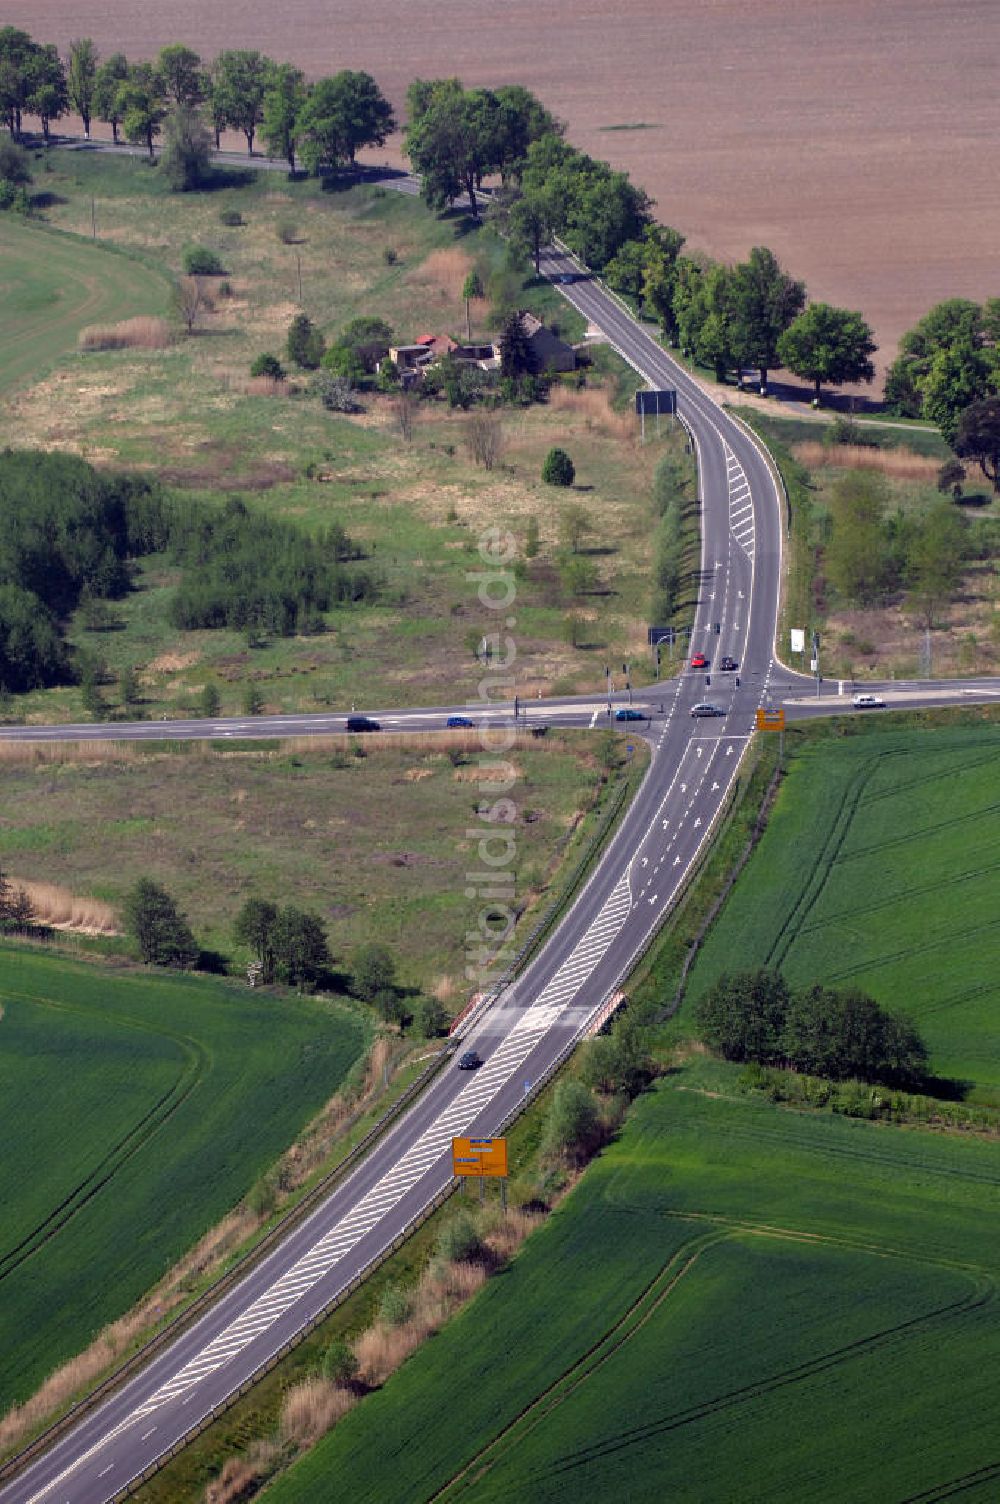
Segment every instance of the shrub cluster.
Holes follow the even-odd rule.
[[[704,1041],[729,1060],[783,1066],[833,1080],[858,1079],[901,1086],[919,1083],[925,1076],[927,1050],[909,1020],[881,1008],[872,998],[857,990],[835,990],[818,984],[798,991],[791,990],[778,972],[761,970],[725,975],[697,1002],[695,1017]]]

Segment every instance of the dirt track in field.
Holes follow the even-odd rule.
[[[626,0],[357,0],[285,0],[277,7],[244,0],[161,0],[156,7],[113,7],[99,0],[4,0],[2,18],[64,48],[72,36],[92,34],[101,49],[147,56],[167,42],[184,41],[209,56],[225,46],[249,46],[298,62],[311,76],[345,66],[369,69],[400,107],[411,77],[459,74],[467,84],[523,81],[567,121],[574,143],[625,168],[657,198],[658,215],[717,257],[737,258],[755,243],[768,243],[816,297],[860,308],[877,329],[884,361],[898,337],[930,304],[946,296],[1000,294],[995,263],[1000,214],[994,187],[1000,175],[1000,94],[993,79],[1000,35],[1000,6],[993,0]]]

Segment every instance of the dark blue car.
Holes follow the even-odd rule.
[[[621,708],[616,711],[614,719],[618,721],[642,721],[646,719],[645,715],[639,710],[632,708]]]
[[[448,717],[445,725],[449,728],[471,728],[475,725],[471,719],[463,715],[457,714]]]

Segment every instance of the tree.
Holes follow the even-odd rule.
[[[323,1377],[338,1386],[344,1388],[350,1387],[358,1374],[360,1366],[358,1358],[349,1344],[342,1340],[336,1340],[329,1345],[323,1357],[322,1368]]]
[[[431,208],[442,210],[463,193],[467,195],[472,215],[478,216],[477,191],[486,175],[501,168],[503,145],[502,125],[497,97],[486,89],[465,91],[457,78],[433,81],[415,80],[407,92],[409,120],[404,133],[404,150],[421,179],[421,194]]]
[[[979,466],[985,478],[990,481],[995,492],[1000,493],[1000,398],[992,396],[972,403],[960,414],[956,427],[953,447],[957,456],[974,460]]]
[[[890,496],[884,478],[875,474],[852,470],[841,475],[835,484],[831,497],[831,534],[825,550],[824,564],[831,583],[844,600],[866,605],[879,601],[896,582],[883,521]]]
[[[559,529],[562,542],[574,554],[579,553],[584,538],[593,532],[593,524],[589,513],[579,504],[574,503],[562,507],[559,519]],[[557,481],[550,483],[563,484],[565,482]],[[561,451],[551,451],[551,453],[564,453]]]
[[[504,446],[504,430],[499,415],[491,412],[480,412],[469,418],[466,423],[466,442],[468,451],[474,462],[480,465],[489,473],[493,470],[503,454]]]
[[[729,1060],[771,1063],[782,1057],[782,1032],[789,999],[789,990],[780,974],[764,969],[724,975],[697,1001],[694,1018],[705,1042]]]
[[[766,394],[768,371],[777,363],[779,338],[802,311],[805,304],[805,284],[785,274],[772,252],[765,247],[754,247],[746,263],[736,265],[730,277],[729,288],[733,311],[732,334],[733,346],[739,366],[749,365],[759,367],[761,395]]]
[[[188,923],[166,890],[149,878],[142,878],[126,896],[123,907],[126,928],[137,943],[142,960],[146,963],[181,968],[191,967],[198,958],[198,949]]]
[[[481,279],[477,270],[473,268],[466,277],[462,290],[462,296],[466,303],[467,321],[467,335],[470,341],[472,337],[471,328],[471,300],[484,298],[484,290]]]
[[[510,178],[519,179],[528,148],[532,142],[546,135],[562,136],[564,127],[531,92],[521,85],[505,85],[496,89],[495,96],[498,117],[496,128],[498,144],[499,170],[505,185]]]
[[[129,74],[129,65],[124,53],[115,53],[97,68],[94,84],[93,109],[98,119],[112,127],[114,145],[119,143],[118,132],[123,113],[120,91],[122,84],[126,82]]]
[[[937,474],[937,489],[942,492],[951,494],[956,503],[962,499],[963,485],[967,478],[967,474],[964,466],[958,459],[954,458],[943,463]],[[1000,430],[998,430],[998,453],[1000,453]]]
[[[508,203],[499,202],[497,216],[515,254],[521,257],[530,257],[536,273],[540,274],[540,253],[560,228],[557,204],[545,186],[535,186],[529,191],[522,191]]]
[[[134,668],[130,665],[126,665],[122,670],[119,677],[119,692],[122,704],[127,708],[131,709],[142,701],[137,677]]]
[[[359,948],[354,961],[354,984],[356,992],[365,1000],[371,1002],[379,992],[391,990],[395,984],[396,967],[394,959],[388,948],[377,942],[371,942]]]
[[[195,276],[185,276],[178,279],[171,292],[171,303],[173,311],[179,322],[183,324],[189,335],[193,333],[201,314],[209,305],[202,278]]]
[[[300,313],[292,320],[287,336],[286,347],[289,360],[302,369],[314,370],[318,368],[323,357],[325,349],[325,343],[322,336],[305,313]]]
[[[577,597],[592,593],[596,589],[598,582],[598,573],[596,563],[591,559],[572,554],[560,562],[560,576],[565,590],[572,596]]]
[[[373,78],[367,73],[344,70],[333,77],[319,80],[308,92],[297,118],[301,155],[309,170],[317,173],[354,163],[357,151],[364,146],[381,146],[397,126],[390,103],[382,94]]]
[[[937,424],[946,442],[953,444],[963,410],[986,397],[990,383],[990,375],[985,354],[963,338],[951,347],[936,352],[919,384],[922,400],[922,416]]]
[[[32,174],[30,170],[30,158],[28,152],[14,141],[9,139],[0,139],[0,180],[19,186],[30,184],[32,180]]]
[[[208,719],[215,719],[220,715],[221,701],[218,687],[211,681],[207,681],[204,685],[198,698],[198,709],[201,716]]]
[[[448,1013],[440,1001],[432,997],[421,997],[416,1006],[415,1015],[418,1029],[425,1039],[431,1039],[439,1037],[447,1032],[449,1021]]]
[[[92,669],[87,669],[81,679],[81,701],[85,713],[97,722],[107,719],[108,707],[96,675]]]
[[[210,176],[211,138],[199,112],[191,105],[182,103],[174,106],[164,117],[164,142],[161,154],[161,167],[173,191],[186,192],[200,188]]]
[[[621,1093],[631,1099],[644,1090],[655,1074],[655,1065],[650,1056],[643,1032],[626,1013],[615,1024],[610,1034],[596,1036],[586,1048],[583,1065],[583,1078],[588,1085],[606,1094]]]
[[[256,130],[263,120],[264,97],[273,75],[274,64],[257,50],[225,50],[213,61],[211,73],[210,106],[218,140],[221,129],[227,126],[242,131],[246,139],[248,155],[252,155]]]
[[[963,564],[966,553],[966,526],[964,518],[948,503],[941,502],[932,507],[915,529],[909,544],[906,563],[910,598],[918,612],[921,623],[929,630],[942,606],[953,598],[961,582]]]
[[[159,81],[151,65],[145,63],[131,66],[128,78],[119,87],[116,106],[126,138],[133,144],[146,144],[150,160],[154,159],[154,142],[160,131],[166,108]]]
[[[260,714],[265,706],[261,691],[252,681],[245,686],[241,703],[241,713],[246,716],[256,716]]]
[[[204,102],[207,86],[207,79],[200,56],[190,48],[179,44],[173,44],[162,48],[157,57],[156,68],[165,98],[174,106],[195,109]]]
[[[910,1023],[885,1011],[870,997],[855,989],[841,991],[816,985],[795,994],[789,999],[782,1035],[782,1054],[798,1070],[836,1080],[855,1078],[905,1086],[920,1082],[927,1059],[925,1047]]]
[[[254,359],[250,367],[250,377],[266,377],[276,381],[284,379],[285,372],[279,358],[271,352],[263,352]]]
[[[537,556],[540,550],[540,528],[537,517],[533,515],[528,517],[526,525],[524,550],[526,559],[531,559]]]
[[[54,44],[34,47],[28,63],[28,88],[26,108],[40,118],[44,139],[48,142],[50,135],[50,122],[65,114],[69,106],[69,97],[64,66]]]
[[[67,75],[67,86],[70,103],[81,118],[86,139],[90,140],[91,119],[95,104],[98,53],[91,38],[81,38],[71,41],[69,49]]]
[[[290,172],[295,172],[299,116],[306,99],[306,88],[303,73],[288,63],[276,67],[264,95],[261,131],[270,154],[287,160]]]
[[[289,905],[277,911],[272,931],[276,975],[278,980],[288,985],[307,988],[318,985],[332,961],[324,927],[318,916]]]
[[[541,475],[542,481],[546,484],[563,487],[571,487],[575,479],[575,468],[568,454],[562,448],[554,447],[548,453],[544,462]]]
[[[502,379],[515,380],[530,372],[532,364],[531,352],[520,311],[512,309],[504,319],[499,339],[500,363],[500,371]]]
[[[276,905],[260,898],[252,897],[246,900],[235,919],[233,927],[233,937],[236,943],[246,946],[260,965],[262,982],[272,983],[275,976],[274,936],[278,912]]]
[[[22,132],[22,115],[30,109],[28,101],[32,85],[32,65],[39,48],[28,33],[9,25],[0,28],[0,119],[6,126],[13,140],[18,140]]]
[[[650,225],[645,230],[642,242],[643,256],[640,300],[650,305],[658,317],[663,335],[672,346],[677,342],[677,322],[674,307],[674,297],[677,279],[677,266],[685,239],[679,232],[667,226]]]
[[[836,385],[846,382],[871,381],[875,375],[871,357],[877,348],[870,328],[859,312],[835,307],[824,303],[812,303],[782,334],[778,343],[778,357],[783,365],[797,375],[814,382],[816,404],[820,399],[821,384],[826,383]]]
[[[546,1119],[543,1141],[544,1149],[548,1154],[561,1157],[572,1163],[580,1163],[586,1160],[599,1145],[602,1133],[597,1103],[589,1089],[579,1080],[570,1079],[559,1082],[555,1090],[553,1102]]]

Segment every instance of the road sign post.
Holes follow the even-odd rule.
[[[675,389],[644,389],[636,392],[635,397],[636,412],[640,416],[641,432],[641,443],[645,444],[645,417],[648,412],[654,414],[656,419],[656,433],[659,438],[659,419],[661,412],[676,417],[677,405],[677,394]]]

